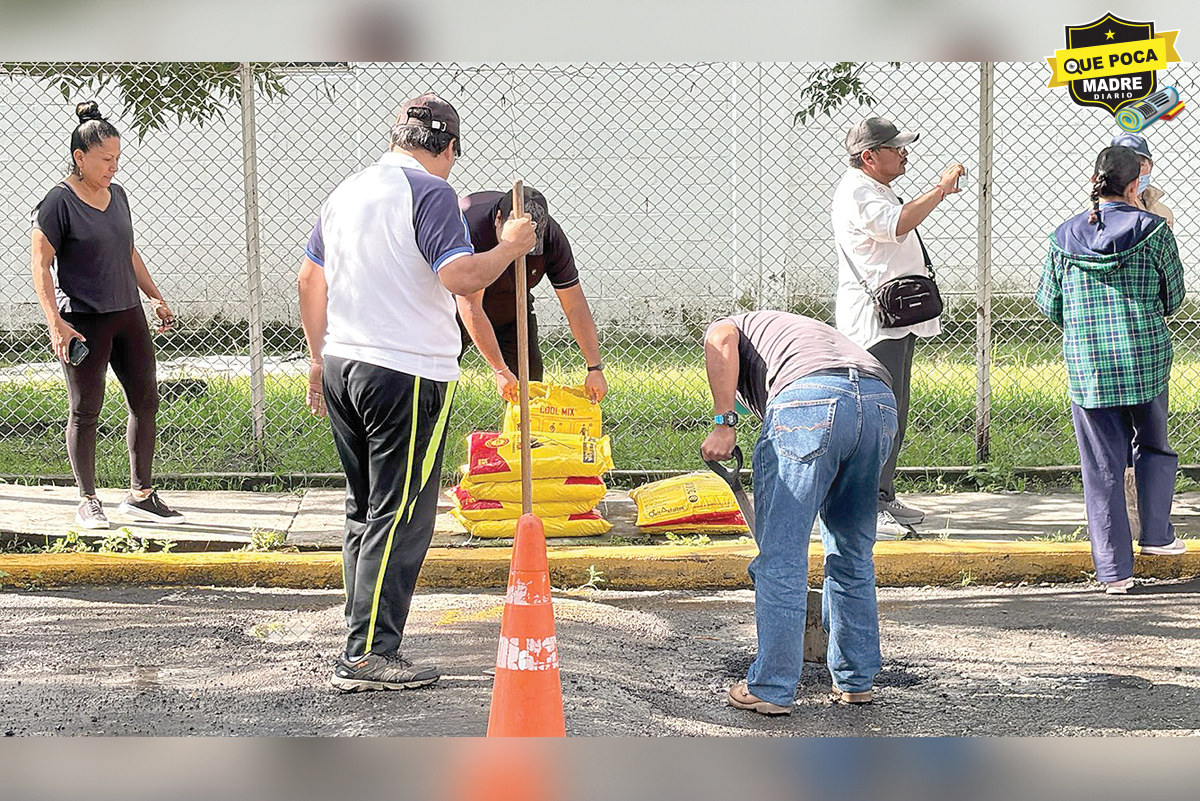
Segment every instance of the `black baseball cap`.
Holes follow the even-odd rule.
[[[397,126],[415,126],[448,133],[456,139],[460,139],[460,118],[453,105],[433,92],[429,92],[406,101],[402,106],[397,116]]]
[[[847,154],[854,155],[880,147],[888,147],[903,148],[917,141],[920,134],[915,132],[901,132],[891,121],[878,117],[870,117],[862,120],[850,128],[845,139]]]

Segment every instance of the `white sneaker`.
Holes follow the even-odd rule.
[[[1129,577],[1123,580],[1105,583],[1105,593],[1110,595],[1125,594],[1134,586],[1134,581],[1133,577]]]
[[[76,524],[86,529],[97,530],[106,530],[110,528],[110,524],[103,510],[101,502],[96,498],[84,498],[77,510],[75,518]]]
[[[894,517],[887,511],[879,511],[877,517],[876,540],[898,540],[903,538],[910,530],[898,523]]]
[[[1144,545],[1140,546],[1140,553],[1143,555],[1179,555],[1185,553],[1187,549],[1185,541],[1176,537],[1172,543],[1162,546],[1152,546]]]

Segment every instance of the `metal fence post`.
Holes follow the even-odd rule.
[[[251,412],[254,437],[261,465],[265,457],[265,392],[262,290],[260,263],[260,241],[256,143],[255,100],[253,68],[250,62],[241,62],[240,73],[242,128],[247,284],[249,299],[249,345],[251,376]]]
[[[975,437],[977,463],[987,462],[990,457],[991,368],[992,344],[992,313],[991,238],[992,234],[991,195],[993,135],[993,114],[994,64],[990,62],[980,62],[979,115],[979,155],[977,265]]]

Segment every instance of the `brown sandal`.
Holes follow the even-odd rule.
[[[747,683],[744,679],[728,689],[728,704],[736,708],[750,710],[769,716],[783,716],[792,714],[792,707],[778,705],[761,699],[749,692]]]
[[[834,703],[853,704],[867,704],[873,702],[873,690],[854,692],[844,691],[839,689],[835,686],[832,690],[830,697]]]

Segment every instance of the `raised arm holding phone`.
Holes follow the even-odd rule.
[[[894,449],[881,474],[876,534],[882,539],[902,538],[924,519],[925,513],[898,500],[894,480],[898,455],[904,439],[910,396],[911,368],[917,339],[939,335],[941,306],[928,253],[917,229],[946,198],[959,192],[965,168],[957,162],[946,167],[931,188],[908,202],[902,202],[890,185],[908,170],[908,147],[919,140],[918,132],[902,132],[891,121],[871,116],[852,126],[844,140],[849,166],[834,194],[831,214],[839,266],[836,312],[837,329],[869,352],[889,370],[898,406],[899,428]],[[897,309],[888,309],[883,297],[892,291],[909,292]],[[912,315],[914,304],[929,313]]]

